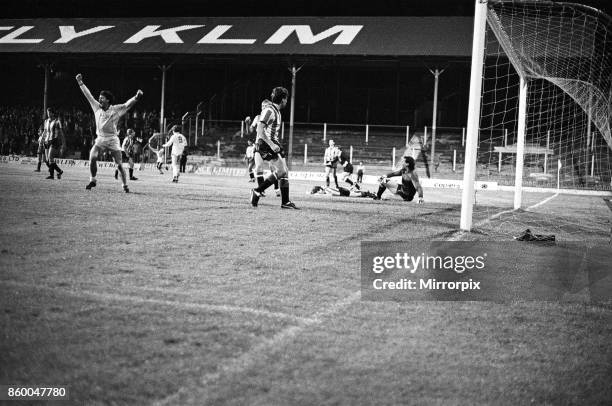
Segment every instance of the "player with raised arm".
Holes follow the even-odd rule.
[[[61,152],[65,145],[65,141],[62,126],[60,121],[56,116],[56,111],[50,107],[47,110],[47,118],[44,122],[43,127],[43,135],[45,151],[46,161],[48,163],[50,175],[45,179],[54,179],[54,171],[57,171],[57,178],[60,179],[63,172],[59,167],[55,161],[55,158],[61,155]]]
[[[157,149],[153,148],[149,142],[147,145],[152,152],[156,154],[157,157],[156,166],[160,174],[164,174],[162,170],[162,168],[165,162],[165,149],[161,146]]]
[[[288,169],[283,150],[278,137],[281,127],[282,121],[280,110],[286,106],[288,97],[288,90],[282,87],[277,87],[272,90],[271,103],[266,103],[262,109],[257,127],[257,135],[255,143],[255,162],[258,174],[263,173],[261,169],[263,161],[269,161],[273,170],[271,174],[258,187],[251,190],[251,204],[256,207],[260,198],[265,190],[270,186],[278,179],[281,195],[281,208],[286,209],[298,209],[294,203],[289,200],[289,188]]]
[[[180,127],[176,125],[171,127],[170,131],[172,134],[170,138],[166,143],[161,146],[161,148],[164,148],[172,146],[171,155],[173,178],[172,182],[178,183],[179,173],[180,175],[179,166],[179,161],[182,154],[184,150],[187,145],[187,139],[180,132]]]
[[[118,122],[123,115],[142,97],[143,93],[139,88],[136,95],[123,104],[116,105],[112,105],[113,100],[113,96],[110,92],[105,90],[101,91],[98,100],[96,101],[89,90],[84,83],[82,75],[80,73],[76,75],[77,83],[91,106],[94,113],[96,125],[96,140],[90,152],[89,162],[90,170],[90,182],[85,188],[89,190],[96,186],[97,161],[100,155],[106,151],[110,151],[121,175],[124,192],[129,193],[127,184],[125,171],[122,165],[122,156],[117,127]]]
[[[130,128],[127,130],[127,134],[122,144],[122,157],[128,161],[129,169],[129,180],[137,180],[139,179],[133,176],[134,168],[134,155],[135,135],[135,131]],[[118,179],[119,170],[117,168],[115,171],[115,179]]]
[[[416,193],[418,192],[418,203],[423,203],[423,190],[420,184],[418,176],[415,171],[415,159],[409,156],[404,156],[405,161],[401,168],[396,171],[391,172],[380,178],[380,185],[374,200],[380,200],[385,190],[387,189],[391,192],[400,196],[406,201],[412,201]],[[400,185],[388,178],[399,176],[403,177]]]

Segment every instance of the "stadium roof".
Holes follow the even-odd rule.
[[[0,19],[0,54],[48,54],[97,55],[103,54],[144,55],[285,55],[383,57],[413,56],[436,57],[468,57],[471,51],[472,17],[171,17],[151,17],[147,18],[104,18]]]

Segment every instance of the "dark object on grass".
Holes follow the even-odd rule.
[[[533,234],[530,229],[526,229],[520,236],[516,237],[514,237],[515,240],[520,241],[526,241],[547,242],[554,242],[555,240],[555,235],[551,235]]]

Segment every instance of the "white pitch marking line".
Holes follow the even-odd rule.
[[[545,204],[554,198],[560,195],[557,193],[545,199],[538,203],[528,207],[526,210],[530,210],[531,209],[536,208],[544,204]]]
[[[501,216],[507,214],[517,211],[514,209],[508,209],[510,210],[505,210],[495,214],[475,224],[474,227],[480,227]],[[528,211],[532,209],[536,208],[547,203],[551,200],[560,195],[557,193],[533,205],[526,208],[525,210]],[[456,241],[463,238],[463,237],[468,234],[460,230],[455,233],[455,234],[448,238],[448,241]]]
[[[154,304],[180,308],[199,310],[212,311],[231,313],[244,313],[286,320],[298,323],[308,322],[312,321],[311,319],[292,315],[280,312],[275,312],[247,307],[224,305],[216,305],[203,303],[185,302],[150,298],[146,298],[109,293],[90,291],[86,290],[78,291],[45,285],[38,285],[21,282],[4,280],[0,282],[2,284],[10,286],[46,290],[78,298],[88,298],[110,302],[127,302],[145,304]]]
[[[304,319],[296,325],[285,328],[272,337],[262,341],[238,357],[231,360],[226,364],[219,367],[220,372],[210,373],[202,376],[199,387],[203,387],[217,380],[223,375],[233,375],[241,372],[249,368],[261,359],[269,355],[270,349],[277,349],[285,342],[293,338],[307,328],[320,324],[330,317],[359,300],[361,296],[360,290],[335,303],[324,311],[318,312],[312,317],[308,319]],[[165,398],[154,403],[154,406],[174,405],[183,392],[190,393],[194,391],[184,387],[173,394]]]

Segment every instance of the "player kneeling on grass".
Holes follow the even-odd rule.
[[[401,197],[406,201],[412,201],[416,193],[418,192],[418,203],[423,203],[423,190],[420,184],[418,176],[415,171],[415,159],[409,156],[404,156],[405,162],[399,170],[391,172],[380,178],[380,183],[379,188],[374,200],[380,200],[385,190],[387,189],[391,192]],[[402,180],[400,185],[388,178],[396,177],[396,176],[401,176]]]
[[[104,90],[100,92],[99,99],[96,101],[89,90],[84,84],[82,75],[80,73],[76,75],[77,83],[91,106],[94,113],[96,126],[96,140],[90,152],[89,166],[90,168],[90,182],[85,188],[89,190],[96,186],[97,162],[100,155],[107,151],[111,152],[114,160],[120,173],[124,191],[130,193],[127,184],[125,171],[122,165],[122,152],[119,140],[117,126],[118,122],[125,113],[142,97],[143,93],[140,89],[137,91],[136,95],[123,104],[116,105],[112,105],[113,99],[113,95],[108,91]]]
[[[129,128],[127,131],[127,135],[124,140],[122,144],[122,154],[123,160],[127,160],[129,167],[129,179],[134,181],[139,179],[133,176],[134,168],[134,151],[135,137],[135,133],[133,129]],[[118,179],[119,170],[117,168],[114,175],[115,179]]]
[[[171,155],[173,178],[172,182],[178,183],[179,173],[179,162],[185,148],[187,144],[187,140],[180,132],[180,126],[174,125],[170,131],[172,134],[170,138],[166,143],[161,146],[164,148],[172,146]]]
[[[255,143],[255,162],[257,175],[263,174],[262,166],[264,161],[269,161],[274,170],[258,187],[251,190],[251,203],[255,208],[258,204],[259,198],[263,196],[264,191],[278,179],[281,193],[281,208],[286,209],[298,209],[294,203],[289,200],[289,189],[288,168],[278,136],[280,132],[282,120],[280,110],[286,106],[288,97],[288,91],[282,87],[277,87],[273,89],[271,96],[271,103],[267,103],[262,109],[259,122],[257,126],[257,137]]]

